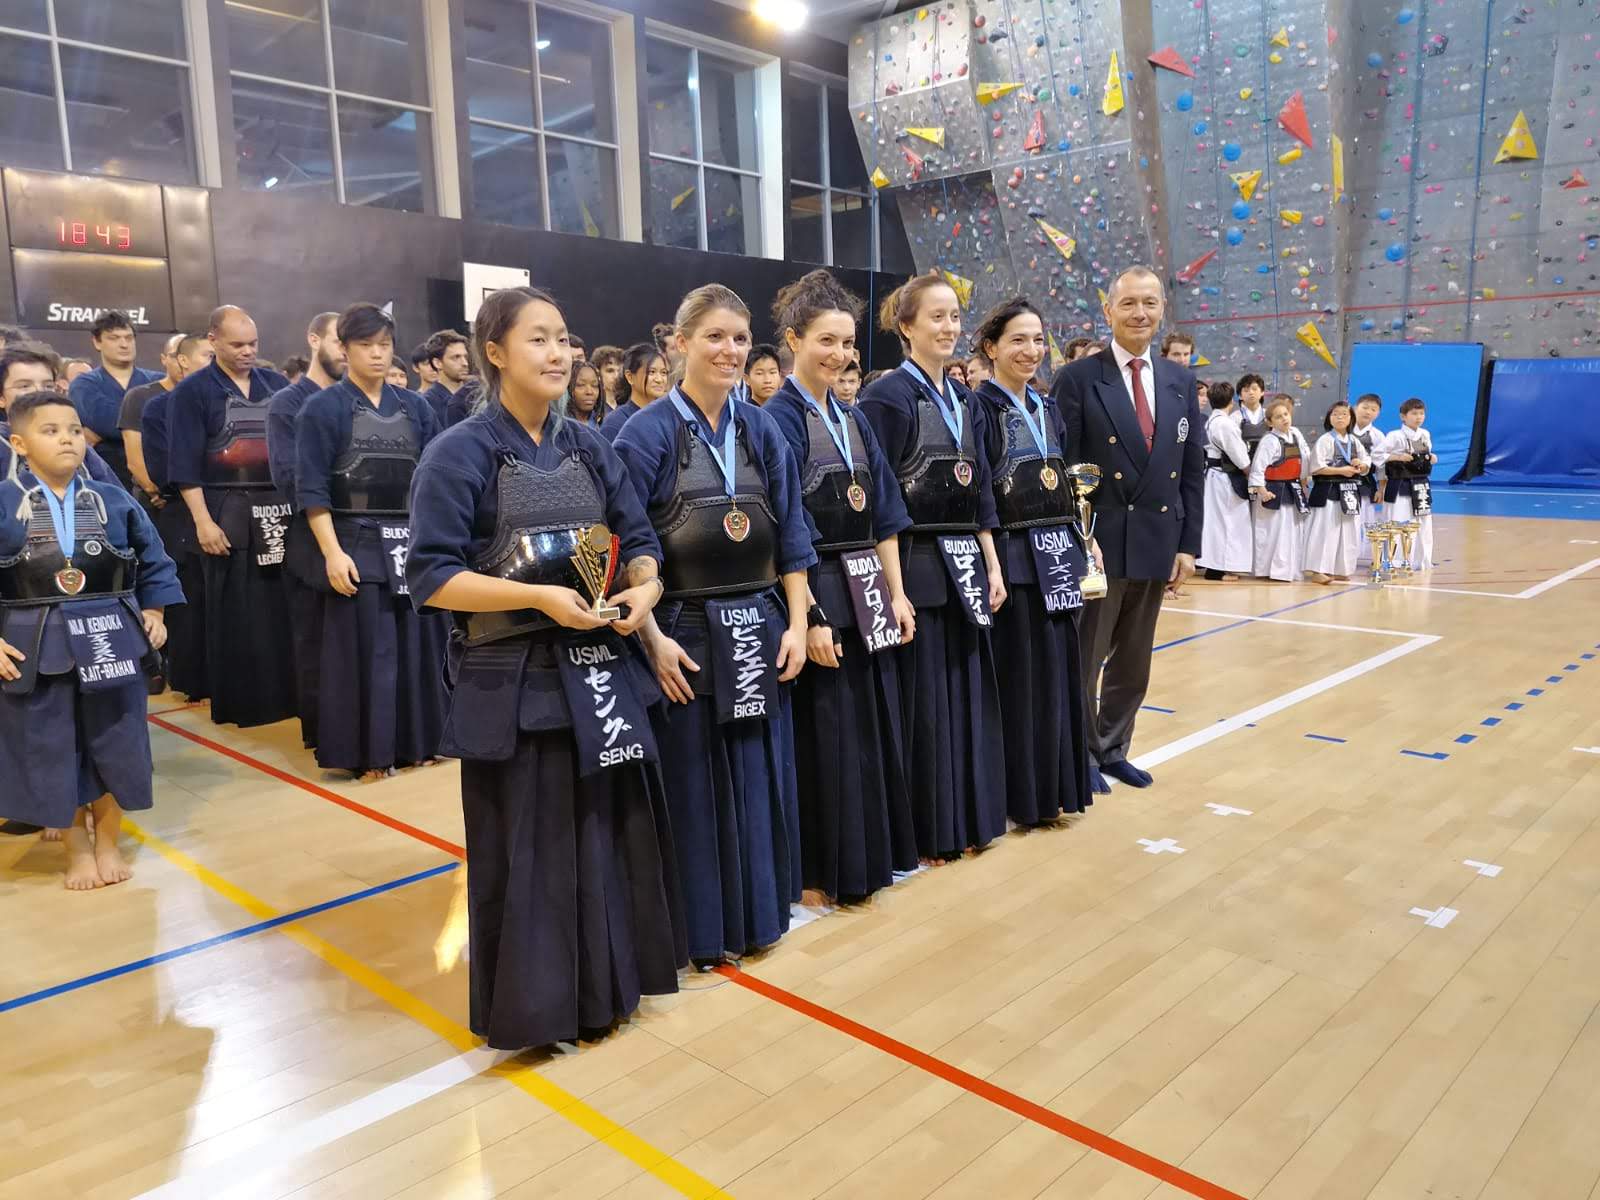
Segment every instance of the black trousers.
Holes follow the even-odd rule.
[[[1085,604],[1079,639],[1088,652],[1083,656],[1084,682],[1088,705],[1090,755],[1098,765],[1127,759],[1136,717],[1147,693],[1155,632],[1166,581],[1110,578],[1106,597]]]

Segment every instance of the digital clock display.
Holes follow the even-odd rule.
[[[8,168],[2,173],[11,247],[18,249],[54,250],[70,253],[164,258],[168,256],[161,185],[102,177],[85,177]]]

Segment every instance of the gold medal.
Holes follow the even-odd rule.
[[[867,502],[867,495],[865,489],[857,482],[852,482],[847,491],[847,500],[854,511],[860,512],[865,509]]]
[[[960,459],[955,465],[953,471],[958,484],[964,487],[971,485],[973,477],[973,469],[971,464],[964,459]]]
[[[59,591],[64,595],[75,596],[83,590],[86,580],[84,573],[79,569],[72,567],[66,567],[55,573],[54,580]]]
[[[1055,491],[1059,484],[1059,476],[1055,469],[1047,465],[1042,468],[1040,475],[1040,480],[1046,490]]]
[[[730,509],[723,519],[723,528],[727,537],[735,543],[739,543],[745,540],[750,530],[750,524],[749,517],[735,507]]]

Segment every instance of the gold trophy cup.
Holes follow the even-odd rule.
[[[1108,592],[1108,578],[1096,564],[1091,549],[1095,520],[1088,498],[1101,482],[1102,469],[1095,463],[1079,463],[1067,467],[1067,477],[1071,482],[1075,496],[1078,516],[1072,527],[1084,546],[1086,569],[1080,583],[1081,593],[1085,600],[1103,598]]]
[[[1415,573],[1411,565],[1416,539],[1420,532],[1421,522],[1415,518],[1399,524],[1399,530],[1405,573],[1408,577]]]
[[[1371,569],[1369,582],[1378,587],[1382,586],[1386,578],[1385,559],[1390,538],[1390,530],[1389,523],[1383,522],[1368,527],[1364,532],[1369,543],[1371,558]]]
[[[607,596],[619,566],[620,550],[620,539],[604,525],[595,525],[586,530],[577,542],[571,560],[588,593],[594,615],[606,620],[618,620],[623,615],[620,607],[607,603]]]

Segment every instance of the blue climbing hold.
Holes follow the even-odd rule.
[[[1400,262],[1406,255],[1406,249],[1403,243],[1396,242],[1390,244],[1385,250],[1385,256],[1388,261],[1396,263]]]
[[[1378,53],[1374,52],[1367,55],[1367,65],[1371,68],[1380,68],[1384,62],[1383,56]]]
[[[1141,155],[1140,160],[1140,165],[1141,169],[1148,169],[1149,165],[1149,161],[1147,156]]]
[[[1179,93],[1174,102],[1176,109],[1181,112],[1187,112],[1192,109],[1194,102],[1194,98],[1192,92],[1186,90]]]
[[[1248,202],[1241,200],[1236,200],[1232,207],[1232,214],[1236,219],[1245,220],[1251,216],[1251,208]]]
[[[1203,295],[1211,296],[1220,295],[1220,287],[1213,285],[1209,285],[1202,288]]]
[[[1225,237],[1228,244],[1234,246],[1240,245],[1244,239],[1244,234],[1242,230],[1236,227],[1230,227],[1226,232]]]
[[[1553,279],[1553,283],[1558,286],[1564,285],[1564,276],[1555,276]]]
[[[1225,143],[1222,149],[1223,157],[1230,162],[1236,161],[1242,156],[1242,149],[1238,144],[1232,143]]]
[[[1194,135],[1201,136],[1207,132],[1208,126],[1207,121],[1201,120],[1195,122],[1192,128]]]
[[[1406,8],[1402,8],[1396,15],[1396,23],[1403,26],[1410,23],[1414,18],[1416,14],[1412,9]]]
[[[1401,331],[1404,327],[1404,318],[1396,317],[1391,320],[1390,325],[1391,329],[1395,331]]]
[[[1063,138],[1058,143],[1058,151],[1065,152],[1069,150],[1071,145],[1070,140]]]
[[[1360,326],[1360,330],[1369,332],[1375,330],[1376,322],[1369,318],[1361,321]]]
[[[1256,268],[1258,274],[1267,275],[1272,272],[1272,266],[1268,263],[1263,263]]]
[[[1075,97],[1079,95],[1081,90],[1080,85],[1074,83],[1074,84],[1069,85],[1069,95]]]
[[[1378,219],[1385,221],[1389,221],[1393,216],[1393,210],[1389,208],[1383,208],[1377,211]]]

